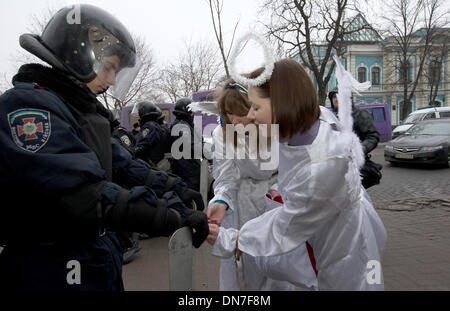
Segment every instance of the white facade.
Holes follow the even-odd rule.
[[[399,51],[393,43],[392,38],[382,39],[373,28],[363,30],[345,38],[346,51],[342,58],[347,70],[351,72],[356,80],[372,81],[372,86],[369,90],[358,95],[353,95],[355,104],[365,104],[388,103],[391,114],[391,125],[397,125],[411,112],[430,105],[430,85],[429,81],[430,73],[430,63],[433,57],[427,57],[417,86],[411,101],[410,105],[403,105],[403,85],[399,76]],[[450,106],[450,64],[447,60],[450,56],[450,49],[442,59],[442,66],[439,70],[440,80],[436,99],[434,104],[441,107]],[[415,51],[408,55],[410,66],[410,82],[408,86],[408,97],[411,91],[418,72],[420,60],[420,48],[424,37],[422,32],[418,31],[412,46]],[[353,27],[367,23],[362,16],[358,14],[348,26]],[[442,37],[450,41],[450,29],[441,29]],[[337,85],[333,74],[328,85],[328,90],[332,89]],[[435,54],[443,50],[436,43]],[[325,105],[330,106],[328,98]],[[312,73],[310,77],[314,80]],[[320,47],[317,51],[321,52]]]

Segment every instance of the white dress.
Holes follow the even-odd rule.
[[[384,284],[381,267],[374,282],[372,278],[371,262],[381,263],[381,256],[384,251],[387,234],[383,224],[363,187],[358,186],[354,200],[348,193],[355,193],[355,186],[348,183],[345,177],[351,160],[348,146],[342,138],[339,121],[325,108],[321,108],[321,114],[318,133],[311,145],[291,146],[287,143],[280,143],[280,160],[278,180],[278,189],[284,200],[282,207],[273,209],[258,217],[249,221],[240,228],[238,246],[241,251],[252,256],[259,257],[258,266],[270,270],[265,263],[265,258],[270,262],[270,257],[290,253],[307,241],[313,247],[318,273],[318,290],[384,290]],[[212,251],[213,255],[225,258],[232,257],[236,245],[237,229],[221,227]],[[299,269],[295,267],[296,263],[291,260],[285,260],[277,265],[274,272],[279,278],[299,280],[304,276],[296,274]]]
[[[261,170],[261,159],[248,159],[248,144],[246,144],[245,154],[247,159],[218,159],[215,155],[213,164],[214,190],[215,197],[209,202],[209,206],[213,204],[216,200],[224,200],[230,207],[221,223],[221,228],[230,228],[239,229],[248,221],[263,214],[274,205],[267,206],[265,194],[271,189],[277,188],[275,184],[277,180],[276,174],[277,170]],[[247,285],[247,290],[295,290],[294,286],[286,281],[276,281],[265,276],[257,267],[254,257],[244,254],[243,259],[245,276],[242,276],[242,269],[241,262],[238,262],[239,282],[236,278],[236,270],[234,258],[225,258],[221,259],[220,268],[220,290],[237,290],[244,289],[244,278]],[[219,125],[213,132],[214,150],[226,150],[223,144],[223,133],[222,129]],[[307,267],[313,273],[310,262]],[[306,249],[301,256],[307,256]]]

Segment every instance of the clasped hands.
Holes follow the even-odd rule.
[[[206,240],[210,245],[214,244],[217,238],[219,231],[219,227],[226,213],[226,204],[216,202],[210,206],[207,211],[207,215],[209,228],[209,234]],[[268,191],[273,198],[280,195],[277,191],[273,190]]]
[[[217,238],[219,232],[219,228],[220,224],[224,217],[226,212],[226,205],[222,203],[214,203],[208,208],[207,213],[208,222],[209,228],[209,234],[206,240],[209,244],[213,245],[215,242]]]

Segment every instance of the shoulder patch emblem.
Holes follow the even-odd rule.
[[[42,148],[48,141],[50,137],[51,131],[50,112],[38,109],[19,109],[8,114],[8,120],[13,140],[17,146],[26,151],[32,152],[36,152]]]
[[[146,137],[148,135],[149,131],[149,129],[144,129],[142,132],[142,137]]]
[[[124,135],[120,137],[121,140],[125,145],[130,146],[131,144],[131,142],[128,136]]]

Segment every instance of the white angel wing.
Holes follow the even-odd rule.
[[[371,82],[360,83],[356,80],[355,80],[350,72],[346,71],[336,55],[333,57],[336,64],[336,76],[338,83],[338,100],[339,106],[338,115],[343,131],[341,138],[344,144],[347,146],[349,154],[351,160],[346,174],[345,179],[349,187],[348,193],[352,201],[357,199],[360,193],[361,182],[360,169],[364,163],[364,155],[361,143],[357,135],[353,132],[352,103],[351,99],[352,91],[356,92],[366,90],[371,86]]]
[[[336,64],[336,76],[338,83],[338,98],[339,108],[338,115],[342,125],[344,131],[351,132],[353,127],[353,120],[351,116],[352,110],[352,103],[351,101],[352,91],[355,91],[359,96],[359,91],[364,91],[371,87],[371,82],[369,81],[362,83],[358,82],[353,76],[350,72],[346,71],[336,55],[334,55],[333,58]]]
[[[218,116],[220,114],[219,110],[217,106],[217,102],[213,101],[203,101],[199,102],[192,102],[192,103],[188,105],[189,110],[195,112],[199,111],[203,114],[214,116],[214,115]]]

